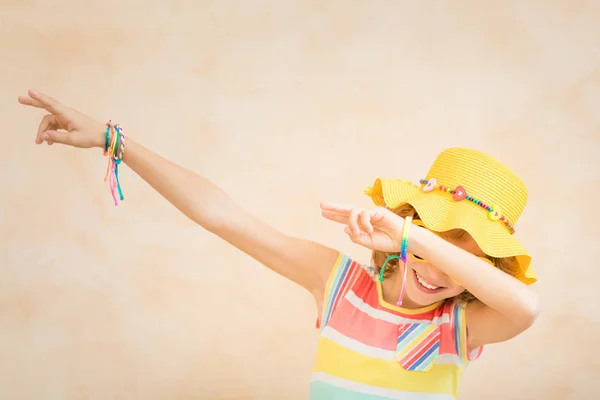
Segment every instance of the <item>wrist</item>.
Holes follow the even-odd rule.
[[[94,132],[93,147],[97,147],[103,149],[105,149],[106,139],[106,130],[107,126],[105,124],[101,124],[96,128],[94,128]],[[109,131],[109,139],[110,141],[110,136],[111,134]]]
[[[409,232],[408,239],[408,252],[422,256],[423,254],[424,245],[427,239],[427,235],[432,233],[424,228],[420,226],[413,224]]]

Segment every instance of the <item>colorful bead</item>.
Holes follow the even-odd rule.
[[[491,209],[488,215],[489,218],[494,221],[503,218],[501,215],[500,208],[496,206],[494,206],[492,210]]]
[[[390,260],[395,259],[400,259],[398,260],[403,263],[404,272],[403,270],[403,279],[400,296],[396,304],[397,306],[401,306],[406,292],[407,270],[408,272],[407,263],[407,255],[408,243],[409,229],[411,225],[412,221],[412,216],[408,216],[404,218],[404,224],[402,232],[401,246],[400,250],[399,255],[391,255],[386,259],[381,267],[379,278],[380,282],[384,282],[384,274],[385,268]]]
[[[428,192],[430,192],[434,190],[436,186],[436,180],[434,179],[432,179],[424,185],[422,190],[427,193]]]
[[[452,193],[453,193],[453,199],[458,202],[464,200],[466,197],[466,190],[461,186],[457,186]]]

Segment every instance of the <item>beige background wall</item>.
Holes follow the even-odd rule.
[[[3,123],[0,219],[0,399],[306,399],[316,340],[314,305],[309,295],[183,218],[129,170],[121,172],[126,200],[115,209],[103,180],[105,161],[99,152],[33,145],[40,113],[18,105],[15,98],[31,87],[46,91],[102,120],[111,118],[123,125],[126,133],[158,152],[210,177],[248,209],[286,232],[320,241],[367,261],[368,253],[350,244],[340,228],[319,218],[320,199],[369,205],[361,191],[378,176],[419,180],[439,150],[456,145],[481,148],[501,158],[523,177],[530,188],[530,203],[516,233],[533,254],[541,282],[534,287],[543,299],[543,315],[532,329],[510,343],[488,347],[483,358],[469,367],[461,396],[467,400],[589,400],[600,398],[600,314],[598,303],[600,160],[600,3],[596,1],[457,2],[269,0],[223,1],[148,1],[2,0],[0,7],[0,119]]]

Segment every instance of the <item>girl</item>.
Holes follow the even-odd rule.
[[[322,216],[345,226],[345,231],[353,241],[373,251],[372,265],[363,265],[328,247],[306,240],[287,236],[249,215],[216,186],[208,180],[165,159],[124,136],[119,126],[96,121],[46,95],[29,90],[28,96],[19,97],[19,103],[47,110],[38,128],[36,143],[59,143],[82,148],[100,147],[109,160],[109,169],[115,201],[119,192],[118,169],[122,161],[189,218],[278,273],[302,286],[314,296],[318,306],[320,337],[310,390],[310,399],[381,399],[444,400],[457,398],[460,378],[466,365],[479,356],[484,345],[508,340],[530,327],[538,315],[538,300],[528,285],[536,281],[527,252],[512,234],[527,201],[527,191],[520,179],[502,163],[482,152],[462,148],[447,149],[439,155],[419,185],[392,179],[379,179],[366,191],[377,207],[367,210],[336,204],[321,204]]]

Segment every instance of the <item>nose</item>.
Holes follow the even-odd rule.
[[[427,271],[427,273],[430,278],[435,280],[439,282],[441,281],[442,282],[449,278],[449,276],[436,267],[430,264],[426,264],[425,267]]]

